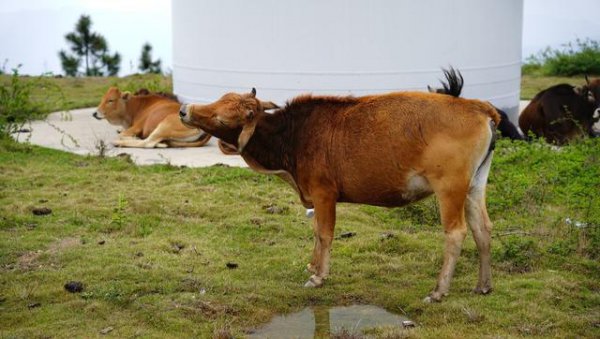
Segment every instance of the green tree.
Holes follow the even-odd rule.
[[[73,54],[69,54],[62,49],[59,53],[59,57],[65,74],[72,76],[79,74],[91,76],[115,75],[119,72],[121,58],[118,52],[113,55],[109,53],[107,41],[102,35],[91,31],[92,22],[90,16],[82,14],[75,26],[75,31],[65,35],[65,38],[70,46],[70,49]],[[78,71],[82,62],[85,68],[81,73]]]
[[[149,43],[145,43],[142,48],[142,53],[140,59],[140,63],[139,68],[142,72],[147,73],[162,73],[161,66],[161,60],[159,59],[152,61],[151,51],[152,53],[152,47]]]

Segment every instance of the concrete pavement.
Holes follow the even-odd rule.
[[[117,127],[109,124],[106,120],[97,120],[91,117],[96,108],[87,108],[49,114],[45,120],[32,122],[23,127],[31,131],[12,135],[16,139],[23,142],[28,141],[36,145],[65,151],[82,155],[98,155],[104,143],[106,156],[116,156],[123,153],[129,154],[134,162],[139,165],[170,164],[178,166],[199,167],[211,166],[217,164],[223,164],[239,167],[248,167],[243,159],[236,155],[225,155],[218,149],[217,138],[212,138],[204,147],[184,148],[157,148],[151,149],[129,148],[120,148],[112,146],[111,141],[117,138]]]

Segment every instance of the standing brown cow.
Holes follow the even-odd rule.
[[[284,108],[270,114],[264,111],[278,107],[272,103],[258,100],[254,89],[250,94],[228,93],[214,103],[182,105],[180,115],[183,123],[206,131],[237,147],[242,156],[251,168],[263,173],[277,174],[296,189],[305,207],[315,209],[314,227],[315,241],[313,256],[308,268],[313,274],[304,286],[320,287],[329,272],[330,251],[334,233],[337,201],[390,207],[406,205],[435,193],[439,201],[445,236],[445,249],[443,265],[435,288],[425,301],[439,301],[448,293],[451,279],[469,225],[478,248],[480,259],[479,278],[475,291],[483,294],[491,292],[490,235],[492,226],[486,210],[485,191],[493,154],[495,127],[499,121],[498,112],[488,103],[438,94],[407,92],[359,97],[332,97],[302,96],[293,100]]]

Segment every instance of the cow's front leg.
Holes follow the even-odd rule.
[[[118,134],[118,139],[121,140],[134,140],[139,139],[139,135],[141,134],[142,130],[143,129],[138,126],[134,125],[122,131]]]
[[[314,246],[313,251],[311,262],[307,265],[307,271],[314,274],[317,274],[320,260],[320,243],[317,223],[317,219],[315,217],[313,220]],[[314,215],[314,210],[313,212],[313,217]]]
[[[315,230],[315,247],[313,251],[313,257],[309,269],[313,269],[314,273],[306,283],[304,287],[319,287],[323,284],[323,280],[328,276],[329,272],[330,252],[334,233],[335,221],[335,207],[336,201],[335,197],[327,195],[323,195],[313,200],[315,207],[314,232]]]

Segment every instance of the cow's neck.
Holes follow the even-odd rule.
[[[125,118],[129,120],[128,122],[130,126],[134,124],[138,119],[142,118],[142,115],[140,114],[143,110],[151,102],[145,98],[136,96],[132,96],[126,103],[126,111],[127,113]]]
[[[295,161],[293,149],[295,137],[291,135],[292,131],[284,126],[284,120],[279,116],[267,114],[260,117],[253,135],[241,155],[252,168],[260,172],[270,173],[285,172],[289,173],[292,177],[296,177]]]

